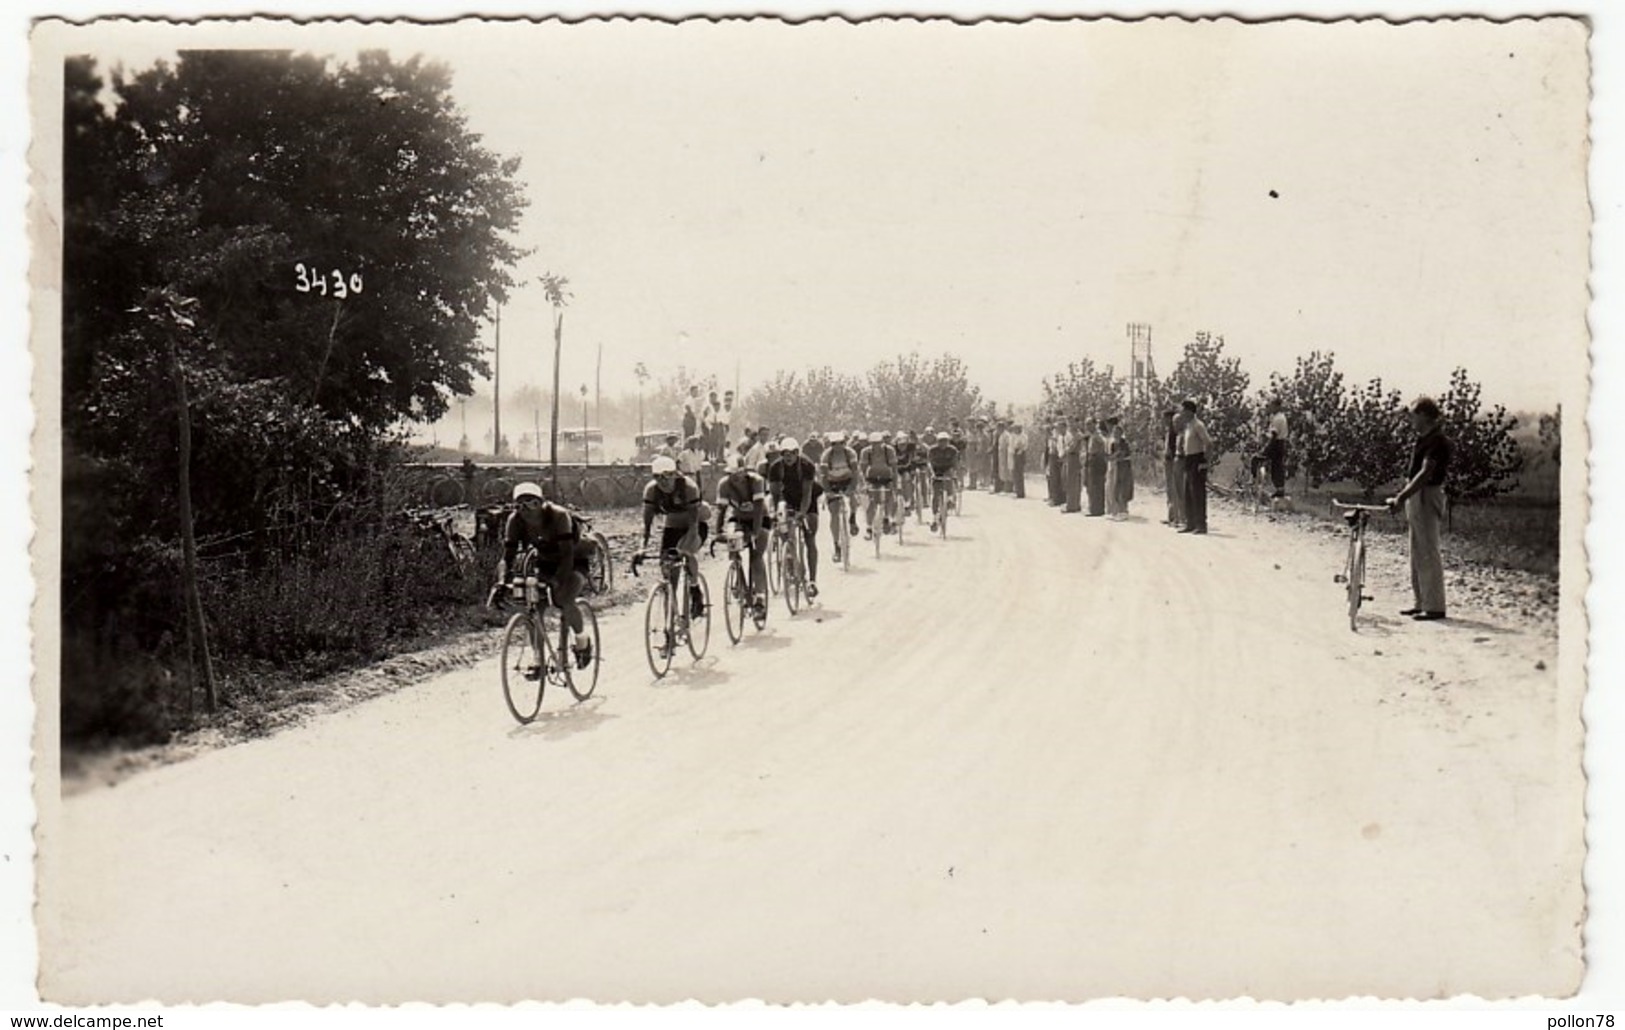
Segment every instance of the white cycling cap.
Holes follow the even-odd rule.
[[[793,437],[786,437],[781,444],[781,448],[785,450],[800,450],[800,443]]]
[[[669,457],[663,456],[658,456],[652,463],[651,469],[654,475],[659,475],[675,473],[678,469],[675,461]]]
[[[512,493],[512,500],[516,502],[525,497],[535,497],[539,499],[545,499],[544,493],[539,484],[532,482],[521,482],[514,487]]]

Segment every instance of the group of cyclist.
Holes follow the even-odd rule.
[[[693,586],[689,610],[700,614],[707,600],[698,586],[698,555],[710,532],[720,536],[731,529],[742,536],[749,552],[749,586],[756,615],[765,617],[767,601],[766,557],[771,532],[779,521],[803,535],[808,599],[818,596],[820,500],[835,517],[846,519],[851,536],[858,535],[857,493],[867,494],[863,532],[866,540],[892,531],[895,520],[913,515],[916,505],[929,505],[933,532],[956,500],[950,485],[964,482],[968,435],[959,419],[951,419],[945,429],[813,433],[804,441],[760,427],[725,455],[726,466],[709,498],[698,475],[683,470],[671,456],[656,456],[642,496],[642,549],[649,553],[657,516],[661,522],[657,554],[679,553],[688,567]],[[503,552],[491,603],[496,603],[520,555],[532,549],[535,575],[549,582],[567,619],[576,615],[573,601],[586,587],[582,523],[569,508],[546,497],[541,485],[526,481],[513,489],[514,509],[503,526]],[[591,661],[590,644],[577,643],[576,661],[583,666]],[[833,560],[841,561],[840,535],[831,524]]]

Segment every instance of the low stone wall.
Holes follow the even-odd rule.
[[[514,484],[527,481],[538,482],[551,497],[578,508],[599,509],[634,506],[640,501],[643,489],[651,477],[649,464],[560,464],[557,469],[557,491],[551,490],[552,470],[548,464],[516,462],[497,465],[476,465],[471,474],[459,463],[420,463],[406,466],[408,477],[407,487],[413,503],[436,507],[477,506],[508,501]]]

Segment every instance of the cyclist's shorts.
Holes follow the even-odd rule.
[[[855,484],[853,479],[848,478],[843,480],[837,481],[831,480],[825,489],[825,493],[829,495],[835,495],[846,496],[850,494]]]
[[[872,476],[867,478],[867,482],[870,487],[879,488],[884,488],[892,486],[894,482],[893,477],[889,476],[877,477]]]

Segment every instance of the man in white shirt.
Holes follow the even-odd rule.
[[[702,403],[697,385],[691,385],[689,389],[689,396],[684,400],[682,420],[682,439],[696,435],[699,428],[699,414]]]
[[[722,405],[717,414],[718,453],[726,457],[731,437],[731,428],[734,419],[735,401],[734,391],[729,390],[725,392]]]
[[[1278,499],[1284,497],[1284,488],[1286,480],[1285,462],[1288,444],[1289,425],[1280,398],[1272,398],[1267,407],[1269,418],[1264,455],[1274,490],[1272,496]]]
[[[1181,403],[1185,418],[1181,435],[1185,481],[1186,502],[1185,506],[1186,524],[1178,532],[1201,535],[1207,534],[1207,495],[1208,455],[1212,442],[1207,428],[1198,415],[1199,403],[1193,398],[1188,398]]]

